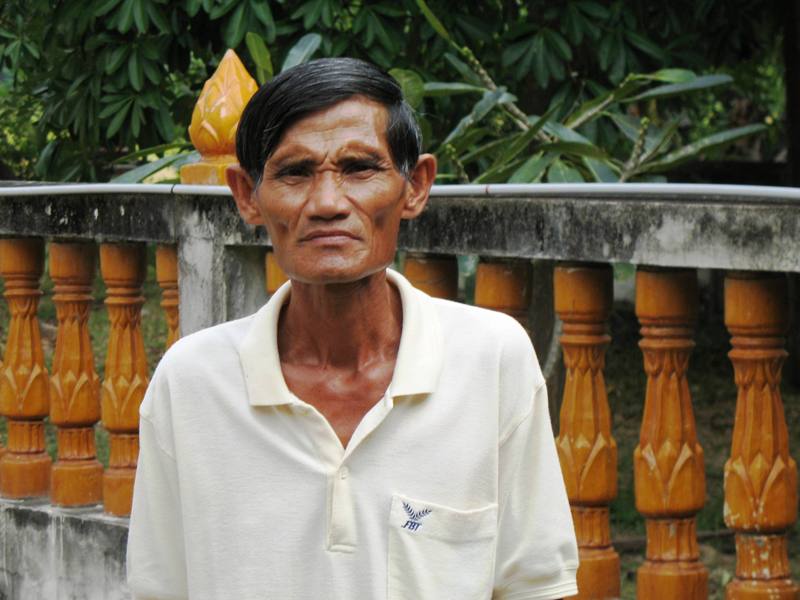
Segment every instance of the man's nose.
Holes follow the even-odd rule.
[[[349,211],[349,205],[344,188],[336,171],[331,169],[318,172],[311,187],[308,207],[311,212],[310,218],[333,219],[346,217]]]

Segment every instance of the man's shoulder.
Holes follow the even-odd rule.
[[[450,337],[466,336],[474,343],[487,343],[493,347],[502,347],[524,352],[532,349],[530,338],[524,327],[514,318],[502,312],[442,299],[433,299],[432,301],[438,312],[444,335]]]
[[[243,318],[218,324],[192,333],[176,341],[163,356],[158,368],[173,371],[178,371],[185,374],[206,370],[208,366],[226,363],[231,360],[238,360],[238,347],[248,330],[255,316],[251,315]]]

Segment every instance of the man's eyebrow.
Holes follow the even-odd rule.
[[[343,152],[341,156],[336,159],[336,164],[351,162],[355,160],[370,160],[376,162],[381,162],[388,159],[388,158],[377,152],[369,150],[357,149],[350,149]]]
[[[310,168],[316,166],[317,162],[311,158],[296,158],[293,156],[286,156],[275,161],[268,161],[268,169],[273,172],[277,172],[289,167],[296,168]]]

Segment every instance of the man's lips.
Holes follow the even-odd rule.
[[[316,230],[306,234],[300,238],[300,242],[315,241],[321,242],[328,241],[333,241],[349,239],[355,240],[360,238],[351,232],[344,230],[339,230],[327,229],[325,230]]]

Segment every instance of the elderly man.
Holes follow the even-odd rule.
[[[266,226],[278,261],[290,279],[256,315],[198,332],[176,343],[160,363],[141,408],[141,444],[128,551],[128,578],[135,597],[211,599],[552,599],[576,593],[577,554],[571,518],[550,427],[545,384],[526,332],[506,315],[428,297],[387,267],[393,260],[400,222],[421,214],[437,170],[434,156],[420,153],[419,129],[396,81],[373,65],[353,59],[326,59],[295,67],[258,90],[244,111],[237,136],[239,166],[228,169],[227,180],[246,223]]]

